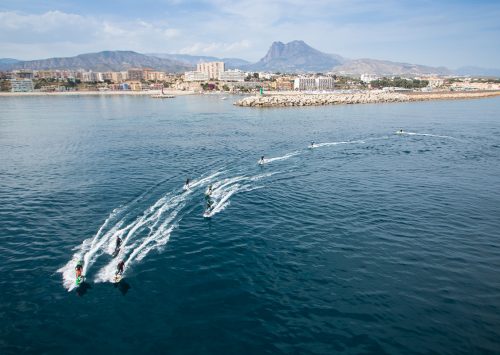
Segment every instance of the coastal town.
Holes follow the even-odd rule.
[[[500,90],[500,80],[495,78],[442,76],[381,76],[367,73],[359,75],[342,75],[332,72],[318,73],[251,72],[235,69],[226,69],[225,62],[206,62],[197,64],[196,70],[179,73],[173,73],[147,68],[133,68],[123,71],[115,71],[101,72],[81,70],[42,70],[22,69],[0,72],[0,93],[60,93],[71,92],[92,93],[112,92],[149,93],[163,89],[194,93],[268,93],[291,92],[322,93],[335,92],[341,90],[382,90],[388,92],[467,92]]]

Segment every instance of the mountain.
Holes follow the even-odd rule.
[[[237,58],[221,58],[210,56],[199,56],[183,54],[168,54],[164,53],[142,54],[131,51],[106,51],[95,53],[82,54],[74,57],[52,58],[41,60],[21,61],[9,58],[0,59],[0,71],[19,69],[32,69],[36,70],[51,69],[59,69],[105,71],[120,71],[132,68],[149,68],[171,72],[181,72],[195,69],[197,63],[209,61],[224,61],[228,69],[242,69],[248,71],[261,71],[290,73],[313,72],[332,72],[345,75],[375,74],[381,76],[404,75],[426,75],[430,74],[496,77],[500,77],[500,69],[490,69],[468,66],[452,71],[444,67],[434,67],[415,64],[403,63],[365,58],[361,59],[348,59],[338,55],[324,53],[311,47],[299,39],[288,43],[273,42],[266,55],[256,63],[251,64],[245,60]]]
[[[80,69],[98,71],[119,71],[126,70],[130,68],[149,68],[171,72],[180,72],[194,68],[190,65],[169,59],[149,56],[131,51],[103,51],[103,52],[83,54],[74,57],[52,58],[41,60],[23,61],[5,64],[0,62],[0,70],[27,69],[41,70],[44,69],[66,69],[75,70]]]
[[[20,60],[9,58],[0,58],[0,65],[11,65],[20,62]]]
[[[454,72],[455,75],[464,76],[472,76],[493,77],[500,77],[500,69],[489,68],[485,68],[470,66],[466,66],[457,69]]]
[[[350,60],[339,66],[334,67],[332,71],[336,73],[350,75],[373,74],[382,76],[385,75],[426,75],[430,74],[443,75],[449,75],[453,73],[450,70],[444,67],[433,67],[421,65],[380,60],[370,59],[364,58],[366,59],[360,59]]]
[[[202,62],[223,61],[227,69],[235,69],[240,68],[246,66],[251,63],[243,59],[235,58],[221,58],[210,56],[199,56],[184,54],[178,54],[156,53],[147,54],[147,55],[156,57],[160,58],[164,58],[173,60],[192,66],[197,66],[195,65]]]
[[[244,68],[247,70],[258,70],[288,72],[333,72],[341,74],[345,74],[360,75],[365,73],[369,74],[386,75],[423,75],[428,74],[449,75],[453,72],[443,67],[433,67],[414,64],[394,62],[382,60],[368,59],[348,59],[339,55],[323,53],[311,47],[302,41],[293,41],[286,44],[279,42],[274,42],[271,46],[266,55],[258,62]]]
[[[285,72],[317,72],[328,71],[346,61],[344,58],[338,55],[327,54],[319,51],[311,47],[301,40],[296,40],[285,44],[281,42],[273,42],[266,55],[258,62],[249,66],[244,69],[251,70],[276,71]]]

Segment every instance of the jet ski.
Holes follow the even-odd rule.
[[[83,260],[79,260],[75,268],[76,277],[75,282],[76,286],[80,286],[84,281],[85,280],[85,276],[83,274],[83,267],[84,263]]]

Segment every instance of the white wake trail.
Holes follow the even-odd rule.
[[[93,258],[95,254],[106,241],[109,237],[109,233],[102,234],[105,228],[107,228],[111,220],[112,221],[123,212],[125,211],[128,206],[115,209],[103,223],[94,237],[84,240],[80,246],[76,248],[77,251],[75,252],[70,260],[64,266],[57,270],[58,272],[62,273],[64,287],[69,291],[73,290],[76,286],[76,278],[75,267],[78,261],[83,260],[84,264],[82,274],[85,275],[90,266],[95,259]],[[118,222],[115,226],[119,226],[121,222]]]
[[[222,173],[217,171],[216,173],[192,182],[189,189],[179,193],[170,193],[160,199],[152,206],[145,211],[144,214],[119,232],[123,235],[126,231],[126,237],[124,238],[117,257],[113,259],[106,265],[99,270],[95,279],[96,282],[105,282],[112,281],[120,259],[125,261],[124,274],[137,262],[142,260],[149,252],[155,249],[159,250],[168,242],[171,233],[177,226],[183,216],[181,212],[197,188],[208,184],[216,177]]]
[[[286,160],[299,154],[300,154],[300,151],[295,151],[282,156],[270,158],[265,158],[263,161],[263,163],[260,162],[260,160],[258,161],[260,165],[261,164],[266,164],[277,161]]]
[[[129,204],[114,210],[106,219],[97,232],[94,237],[84,240],[81,245],[75,248],[76,251],[68,262],[57,271],[62,274],[64,287],[69,291],[73,290],[76,286],[76,276],[75,267],[78,261],[83,260],[84,264],[82,273],[86,278],[92,266],[102,254],[113,254],[117,236],[122,239],[119,255],[116,259],[112,259],[103,269],[114,267],[122,257],[129,254],[127,268],[136,260],[142,260],[150,250],[165,245],[171,232],[176,226],[175,218],[197,187],[206,184],[222,173],[220,171],[192,182],[190,190],[181,193],[175,192],[168,193],[159,199],[151,206],[144,211],[142,215],[131,222],[125,223],[127,212],[137,204],[147,193],[142,194]],[[147,236],[143,239],[135,240],[145,234],[145,229],[149,229]],[[102,275],[102,269],[99,274]]]
[[[210,197],[213,202],[212,208],[208,211],[205,211],[203,215],[205,218],[209,218],[222,211],[230,205],[230,199],[234,194],[242,192],[248,192],[253,190],[262,188],[264,186],[254,186],[252,183],[279,173],[280,172],[270,172],[268,173],[260,174],[248,177],[246,176],[238,176],[225,179],[213,184],[212,191]]]
[[[419,136],[425,136],[441,138],[452,139],[457,140],[457,138],[451,136],[441,135],[432,134],[426,133],[406,132],[406,131],[401,132],[397,131],[396,134],[400,135]]]
[[[339,145],[348,144],[362,144],[366,142],[362,140],[356,140],[354,141],[347,141],[331,142],[319,143],[315,143],[311,146],[308,147],[311,149],[322,147]]]

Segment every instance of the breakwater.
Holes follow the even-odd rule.
[[[272,94],[261,96],[253,96],[242,99],[233,104],[244,107],[273,107],[330,105],[341,104],[357,104],[380,103],[401,102],[435,100],[444,99],[444,100],[451,99],[480,98],[500,95],[500,91],[468,92],[434,92],[424,93],[420,92],[404,93],[373,91],[363,91],[365,92],[347,93],[309,94],[296,93],[286,94]]]

